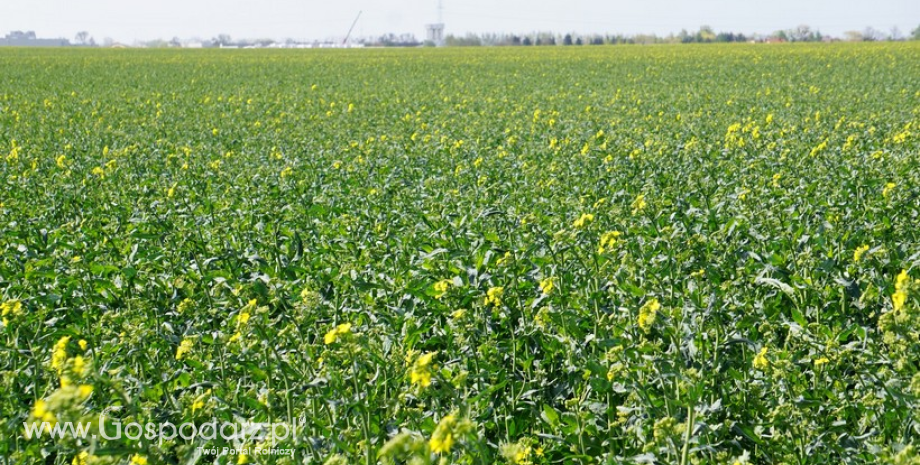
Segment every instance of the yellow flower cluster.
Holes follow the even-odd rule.
[[[440,299],[447,293],[452,283],[452,281],[448,279],[444,279],[439,281],[434,284],[434,289],[436,293],[434,298]]]
[[[349,323],[344,323],[338,325],[324,335],[324,344],[329,345],[335,343],[338,339],[346,336],[351,334],[352,325]]]
[[[871,248],[867,245],[865,245],[858,247],[854,252],[854,262],[858,262],[862,259],[863,255]]]
[[[647,205],[644,194],[639,194],[634,200],[631,205],[632,209],[632,214],[634,215],[642,211]]]
[[[896,187],[896,183],[890,182],[885,185],[885,186],[882,192],[883,197],[887,198],[892,190]]]
[[[752,364],[754,368],[763,371],[768,367],[769,363],[768,359],[766,358],[767,348],[765,345],[758,353],[754,358]]]
[[[82,378],[86,375],[87,367],[85,360],[82,356],[77,356],[69,360],[69,373],[78,377],[78,378]],[[72,382],[71,378],[67,375],[61,373],[61,387],[64,388],[71,386]]]
[[[241,309],[236,322],[236,333],[230,338],[230,342],[234,342],[238,340],[242,337],[242,329],[244,329],[251,317],[253,311],[259,310],[256,299],[252,299]],[[260,308],[265,310],[265,307]]]
[[[410,370],[410,383],[423,387],[427,387],[431,384],[432,374],[432,360],[437,352],[428,352],[421,355],[416,358]]]
[[[22,305],[20,300],[14,299],[6,302],[0,305],[0,316],[2,319],[4,325],[8,325],[9,321],[8,317],[13,317],[18,316],[22,314]]]
[[[180,360],[184,357],[191,352],[194,346],[194,341],[192,338],[186,337],[181,342],[176,352],[175,360]]]
[[[895,286],[896,291],[892,296],[893,307],[895,311],[899,311],[903,309],[905,303],[908,295],[907,292],[908,285],[910,280],[905,269],[897,276]]]
[[[473,423],[469,420],[464,418],[458,418],[456,412],[454,412],[442,418],[438,424],[428,443],[430,452],[437,454],[446,454],[450,453],[452,447],[458,439],[463,437],[471,432],[475,427]]]
[[[554,283],[555,277],[547,277],[539,282],[539,286],[541,291],[544,295],[550,295],[555,286]]]
[[[88,452],[82,451],[74,457],[72,461],[72,465],[87,465],[88,460],[90,456]]]
[[[50,425],[55,424],[57,420],[53,413],[49,410],[47,402],[42,399],[38,399],[35,403],[33,407],[32,416],[33,418],[42,422],[46,422]]]
[[[589,213],[584,213],[573,223],[573,227],[578,228],[583,228],[587,224],[594,220],[594,215]]]
[[[652,298],[643,305],[639,310],[638,325],[643,332],[648,333],[651,329],[656,319],[657,312],[660,308],[660,304],[657,298]]]
[[[500,450],[501,455],[511,464],[516,465],[530,465],[532,462],[531,458],[532,452],[532,447],[523,440],[515,443],[509,443],[501,445]]]
[[[602,254],[606,252],[616,244],[621,234],[619,231],[610,231],[601,235],[600,239],[600,243],[597,252],[598,254]]]
[[[455,415],[451,414],[442,418],[432,435],[429,441],[429,445],[432,452],[437,454],[442,453],[449,453],[454,441],[454,437],[453,430],[457,422]]]
[[[53,347],[51,362],[51,367],[60,374],[64,369],[67,358],[67,346],[70,340],[70,336],[62,336]]]
[[[500,306],[502,302],[502,298],[504,291],[504,287],[492,287],[487,291],[487,295],[485,301],[485,305],[489,305]]]

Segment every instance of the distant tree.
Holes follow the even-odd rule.
[[[697,33],[697,42],[712,42],[716,40],[716,35],[711,27],[706,25],[700,27],[699,31]]]
[[[232,39],[230,35],[226,34],[220,34],[215,38],[211,41],[220,46],[232,45]]]
[[[914,40],[920,40],[920,26],[918,26],[918,27],[912,30],[911,33],[911,39]]]
[[[894,26],[890,29],[888,39],[894,41],[898,41],[903,40],[903,35],[900,30],[897,26]]]
[[[575,45],[581,46],[584,43],[582,38],[581,37],[577,37],[575,41]]]
[[[86,31],[81,31],[76,34],[75,39],[75,43],[79,45],[88,45],[90,36],[88,32]]]
[[[884,34],[877,30],[872,27],[867,27],[862,33],[864,41],[878,41],[884,39]]]
[[[465,37],[460,37],[452,35],[448,35],[445,39],[445,45],[451,47],[458,47],[481,46],[482,42],[481,38],[477,35],[472,33],[468,33]]]
[[[574,45],[573,44],[573,39],[571,34],[566,34],[563,39],[563,45],[568,46]]]
[[[143,43],[143,46],[147,48],[165,48],[169,46],[168,42],[162,39],[153,39],[155,40],[148,41]]]
[[[522,45],[525,46],[529,46],[533,45],[532,40],[529,38],[531,37],[524,37],[522,41]]]
[[[789,35],[792,41],[798,41],[802,42],[811,40],[813,35],[810,26],[806,25],[800,25],[790,31]]]
[[[175,48],[180,48],[182,45],[181,40],[177,37],[173,37],[169,42],[169,46]]]
[[[858,31],[854,31],[845,31],[844,36],[845,40],[852,42],[856,42],[865,40],[863,34]]]

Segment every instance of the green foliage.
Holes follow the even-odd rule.
[[[0,58],[0,414],[0,463],[494,463],[916,463],[920,388],[920,284],[920,157],[920,45],[906,42],[884,44],[687,46],[355,51],[212,51],[2,50]],[[233,447],[222,441],[27,438],[23,423],[35,420],[170,423],[248,420],[301,425],[296,437],[255,441],[246,447],[292,447],[294,457],[197,455],[197,447]]]

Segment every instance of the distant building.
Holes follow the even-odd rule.
[[[445,27],[443,23],[435,23],[426,25],[426,41],[430,42],[438,46],[444,45],[444,27]]]
[[[60,38],[56,39],[38,39],[34,31],[12,31],[4,37],[0,39],[0,46],[36,47],[62,47],[71,45],[67,39]]]

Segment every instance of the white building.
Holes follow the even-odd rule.
[[[444,45],[444,23],[434,23],[426,25],[426,41],[433,43],[438,46]]]

